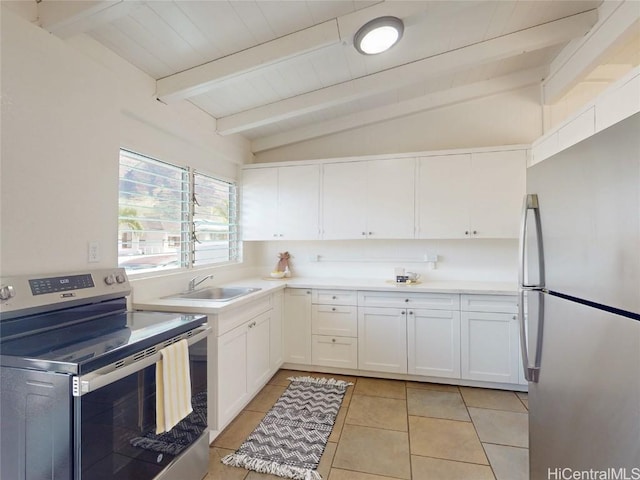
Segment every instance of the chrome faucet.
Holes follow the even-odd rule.
[[[210,275],[198,276],[197,276],[193,278],[189,281],[188,290],[189,292],[194,291],[196,287],[208,279],[212,278],[215,276],[211,274]]]

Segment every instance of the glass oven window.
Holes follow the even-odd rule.
[[[207,358],[206,339],[189,346],[192,400],[193,412],[169,431],[159,435],[155,435],[156,419],[156,391],[155,364],[140,371],[76,399],[76,409],[80,415],[80,430],[78,440],[80,465],[76,470],[84,480],[151,480],[201,436],[207,429]]]

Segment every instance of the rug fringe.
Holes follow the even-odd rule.
[[[314,383],[324,385],[332,385],[342,387],[347,387],[353,385],[353,383],[347,381],[339,380],[332,378],[323,378],[307,376],[299,376],[297,377],[288,377],[288,380],[295,382],[301,382]]]
[[[243,468],[261,473],[269,474],[296,480],[322,480],[321,475],[315,470],[281,464],[271,461],[258,458],[254,458],[244,454],[233,453],[225,456],[220,460],[224,464],[230,466]]]

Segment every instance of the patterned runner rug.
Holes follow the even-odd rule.
[[[225,465],[241,467],[261,473],[265,473],[298,480],[322,480],[317,468],[334,424],[347,388],[351,383],[333,379],[306,377],[293,377],[289,386],[257,427],[249,436],[235,453],[226,456],[221,460]]]

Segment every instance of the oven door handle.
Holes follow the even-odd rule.
[[[156,346],[156,352],[146,357],[135,362],[116,369],[111,365],[85,375],[74,376],[72,382],[72,392],[74,397],[78,397],[97,390],[101,388],[142,370],[158,362],[161,358],[161,350],[163,343]],[[212,328],[208,325],[204,325],[198,328],[194,334],[187,338],[187,341],[190,346],[207,337],[212,332]]]

